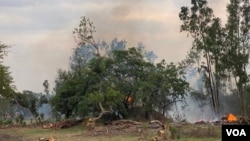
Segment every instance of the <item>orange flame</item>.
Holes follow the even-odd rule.
[[[130,96],[126,96],[125,98],[128,104],[132,104],[133,100],[134,99]]]
[[[231,113],[228,115],[228,122],[236,122],[237,121],[237,117],[235,116]]]

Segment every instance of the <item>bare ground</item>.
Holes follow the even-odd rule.
[[[2,133],[0,133],[0,141],[26,141],[28,140],[23,140],[22,137],[19,137],[6,134]]]
[[[44,129],[41,127],[16,127],[12,128],[0,129],[0,141],[38,141],[38,137],[46,137],[48,138],[54,135],[57,137],[57,141],[77,141],[83,140],[96,141],[103,140],[103,141],[107,140],[111,141],[115,140],[128,141],[133,141],[145,139],[149,140],[153,136],[157,135],[158,127],[154,128],[155,127],[146,128],[150,125],[146,124],[136,124],[131,123],[127,124],[123,123],[123,124],[108,125],[104,126],[102,125],[96,126],[96,128],[92,130],[87,130],[85,126],[82,124],[72,127],[64,129]],[[180,138],[206,138],[210,137],[216,138],[220,138],[220,126],[211,125],[207,124],[200,124],[181,123],[177,124],[171,124],[171,126],[175,128],[178,133]],[[129,138],[125,140],[124,137]]]

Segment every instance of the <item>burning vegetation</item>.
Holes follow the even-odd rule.
[[[228,115],[224,115],[222,118],[222,122],[225,123],[239,123],[240,122],[237,117],[238,116],[233,115],[235,114],[229,113]]]
[[[236,124],[240,124],[244,123],[245,125],[245,122],[243,122],[242,118],[239,117],[239,118],[235,115],[231,113],[228,114],[223,116],[222,116],[221,120],[213,121],[207,121],[202,119],[198,121],[195,122],[195,124],[207,124],[211,123],[216,124],[231,124],[235,123]]]
[[[237,116],[231,113],[227,114],[229,115],[224,115],[222,118],[223,125],[224,124],[245,124],[249,125],[250,123],[250,119],[246,118],[244,118],[241,116]]]

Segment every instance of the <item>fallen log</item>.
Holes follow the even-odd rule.
[[[63,121],[52,123],[47,124],[42,126],[43,129],[56,129],[69,128],[82,123],[83,120],[67,120]]]
[[[142,125],[142,122],[135,121],[131,120],[115,120],[117,121],[113,121],[112,124],[113,125],[121,125],[125,124],[138,125]]]

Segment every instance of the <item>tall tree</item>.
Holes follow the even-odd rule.
[[[249,65],[249,56],[250,48],[249,44],[250,38],[249,30],[250,26],[249,16],[250,14],[250,10],[249,1],[247,0],[230,0],[230,2],[227,6],[227,10],[229,14],[228,19],[226,25],[227,36],[226,41],[227,49],[226,47],[224,58],[223,57],[223,62],[227,71],[227,74],[229,74],[229,79],[234,81],[236,85],[236,89],[238,94],[240,106],[240,110],[241,114],[243,117],[247,117],[246,103],[245,98],[246,100],[247,91],[246,91],[249,81],[247,68]]]
[[[107,43],[103,41],[101,42],[97,42],[94,37],[94,32],[96,32],[95,26],[94,26],[93,22],[89,19],[85,17],[82,17],[80,23],[78,27],[74,29],[73,33],[76,41],[79,47],[91,48],[93,52],[92,53],[97,57],[102,55],[106,55],[106,51],[108,48],[109,47]]]
[[[9,48],[9,46],[0,43],[0,96],[7,97],[8,97],[12,94],[13,94],[15,88],[13,84],[13,79],[9,71],[9,67],[8,67],[4,65],[3,64],[4,55],[5,57],[7,54],[7,48]]]
[[[181,26],[181,31],[185,31],[194,39],[192,48],[189,57],[196,57],[194,58],[188,58],[188,60],[193,59],[192,63],[194,62],[198,63],[198,71],[204,75],[204,80],[207,91],[211,98],[213,110],[216,116],[218,116],[220,107],[219,98],[220,89],[221,85],[221,80],[223,76],[224,72],[223,68],[221,66],[220,58],[223,45],[224,37],[224,30],[220,24],[220,19],[214,16],[212,9],[208,7],[206,0],[191,0],[192,7],[190,8],[186,7],[182,7],[179,15],[180,19],[183,23]]]

